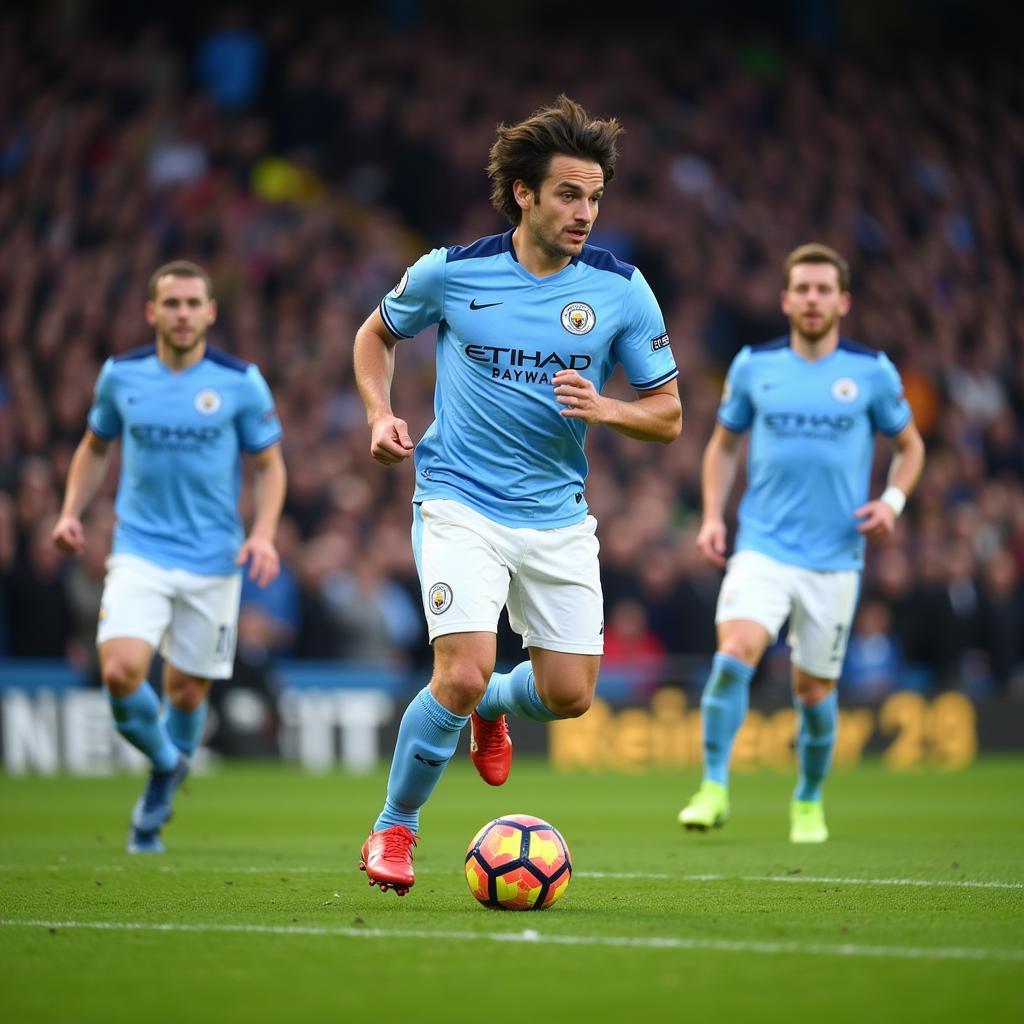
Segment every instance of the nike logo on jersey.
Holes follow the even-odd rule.
[[[503,301],[488,303],[478,303],[474,298],[469,304],[469,308],[472,310],[479,310],[503,304]]]

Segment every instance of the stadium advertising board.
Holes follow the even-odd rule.
[[[373,771],[388,757],[408,694],[423,683],[394,673],[339,672],[320,665],[307,671],[290,669],[271,690],[230,683],[223,686],[210,717],[205,742],[205,756],[281,758],[312,772],[339,770],[355,773]],[[876,703],[842,706],[835,760],[837,767],[852,766],[866,756],[877,757],[890,769],[958,769],[971,763],[979,752],[1018,749],[1024,730],[1024,706],[1003,700],[975,700],[954,691],[931,696],[899,690]],[[0,737],[3,770],[9,774],[58,774],[99,775],[144,769],[143,759],[114,732],[104,692],[85,685],[76,675],[52,666],[13,677],[0,675]],[[549,725],[517,720],[513,725],[517,753],[550,757],[554,767],[566,770],[639,771],[697,767],[700,763],[701,725],[696,697],[676,686],[663,686],[642,703],[617,704],[598,698],[586,716]],[[791,706],[757,706],[756,700],[736,740],[733,762],[737,771],[791,768],[796,717]]]

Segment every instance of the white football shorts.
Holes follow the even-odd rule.
[[[166,568],[134,555],[118,554],[109,556],[98,624],[97,644],[116,638],[130,637],[145,640],[177,669],[187,674],[206,679],[226,679],[232,675],[242,580],[241,575],[201,575],[186,570]]]
[[[793,663],[811,675],[826,679],[839,679],[858,598],[860,573],[854,570],[818,571],[783,563],[755,551],[745,550],[736,553],[729,559],[719,595],[715,624],[738,619],[751,620],[763,626],[775,640],[784,622],[789,619],[788,641]]]
[[[501,608],[507,605],[510,625],[522,637],[524,648],[534,647],[560,652],[599,655],[603,653],[603,598],[600,581],[595,518],[589,515],[580,523],[558,528],[540,529],[503,526],[460,502],[447,499],[429,499],[414,508],[413,546],[420,578],[423,603],[430,639],[458,632],[496,632]]]

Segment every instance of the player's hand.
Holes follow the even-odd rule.
[[[857,526],[857,531],[872,541],[884,540],[894,534],[896,515],[891,506],[887,503],[880,500],[872,500],[856,509],[854,514],[856,518],[862,520]]]
[[[56,548],[65,553],[80,554],[84,548],[84,531],[81,521],[78,517],[63,514],[58,520],[51,533],[51,539]]]
[[[696,539],[696,545],[701,554],[708,560],[719,567],[724,567],[726,562],[725,554],[726,550],[726,527],[724,521],[720,519],[707,519],[702,523]]]
[[[385,416],[374,422],[371,427],[371,453],[374,459],[384,465],[395,465],[407,459],[413,452],[415,446],[410,437],[406,421],[393,416]]]
[[[556,400],[564,407],[561,411],[561,415],[567,418],[580,419],[589,424],[605,422],[604,409],[607,400],[600,395],[592,382],[574,370],[564,369],[556,372],[552,379]]]
[[[236,559],[236,565],[243,566],[249,562],[249,578],[263,589],[276,578],[280,571],[280,559],[273,541],[261,536],[250,535],[243,544]]]

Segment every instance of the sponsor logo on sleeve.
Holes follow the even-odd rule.
[[[391,293],[391,297],[398,298],[403,294],[407,286],[409,279],[409,273],[407,269],[403,274],[400,280],[393,289]]]
[[[664,333],[652,339],[651,346],[652,351],[656,351],[669,346],[670,342],[668,333]]]

